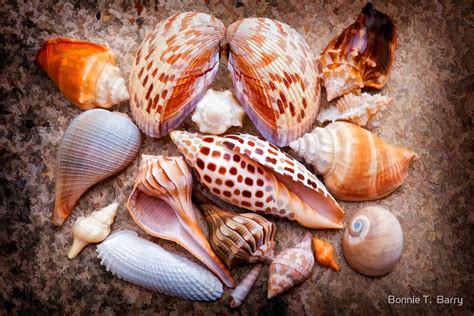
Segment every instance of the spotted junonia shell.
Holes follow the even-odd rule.
[[[318,110],[320,98],[320,87],[317,79],[318,75],[312,52],[303,37],[294,29],[288,25],[281,22],[266,18],[248,18],[236,22],[228,27],[226,35],[230,47],[228,66],[233,82],[236,95],[247,113],[259,131],[266,139],[279,146],[284,146],[310,129]]]
[[[344,214],[341,208],[316,178],[298,162],[283,153],[276,147],[261,139],[247,135],[233,135],[224,137],[204,135],[182,131],[173,131],[170,135],[173,141],[184,156],[188,164],[194,168],[196,176],[211,193],[231,204],[257,212],[267,213],[297,221],[302,225],[312,228],[342,228],[341,220]],[[275,160],[279,163],[266,163],[265,160]],[[239,147],[235,145],[234,141],[239,142]],[[259,154],[263,158],[256,158]]]
[[[159,23],[141,44],[136,54],[130,78],[130,105],[133,117],[138,126],[146,135],[154,137],[162,137],[182,122],[187,115],[193,110],[195,105],[215,76],[218,70],[220,41],[224,38],[225,30],[224,25],[213,16],[202,13],[187,12],[174,15]]]

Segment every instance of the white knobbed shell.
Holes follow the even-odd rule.
[[[223,286],[212,273],[193,262],[185,258],[167,251],[158,245],[139,237],[135,231],[120,231],[113,234],[97,247],[98,256],[101,260],[101,264],[109,271],[120,278],[137,285],[165,294],[191,300],[204,301],[216,300],[223,295]]]
[[[126,114],[99,109],[92,109],[84,112],[73,120],[66,130],[59,149],[57,158],[55,196],[55,207],[52,222],[57,225],[62,225],[71,212],[79,199],[90,187],[121,170],[133,161],[141,146],[141,136],[139,130]]]
[[[187,12],[174,15],[159,23],[141,44],[137,52],[130,76],[130,106],[134,120],[142,131],[149,136],[158,138],[164,136],[172,129],[179,125],[194,108],[197,102],[202,96],[217,73],[219,62],[220,41],[224,38],[225,28],[223,24],[213,16],[204,13]]]

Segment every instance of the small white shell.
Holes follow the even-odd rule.
[[[345,258],[351,267],[362,274],[369,276],[381,276],[389,272],[401,258],[403,247],[403,236],[402,229],[398,220],[391,212],[384,208],[375,206],[370,206],[361,209],[355,213],[351,219],[343,237],[342,246]]]
[[[208,301],[215,300],[221,297],[223,293],[223,288],[221,283],[212,273],[193,262],[176,254],[171,253],[165,250],[158,245],[139,237],[136,232],[124,230],[114,233],[97,247],[98,256],[101,260],[101,264],[105,266],[107,270],[122,279],[137,285],[165,294],[191,300]]]
[[[384,96],[379,94],[373,95],[367,93],[363,93],[360,95],[356,95],[351,93],[339,99],[336,106],[332,106],[318,114],[317,121],[321,124],[328,122],[333,122],[338,120],[342,120],[354,123],[360,126],[366,126],[369,120],[379,111],[390,105],[392,102],[392,97]]]
[[[75,223],[72,230],[74,239],[73,243],[67,255],[69,259],[75,258],[84,247],[91,243],[98,243],[104,240],[110,233],[110,227],[114,220],[119,203],[113,203],[105,207],[98,210],[87,217],[80,217]]]
[[[230,307],[235,308],[241,305],[253,287],[255,282],[260,274],[263,267],[263,263],[257,263],[250,271],[234,290],[230,293]]]
[[[200,132],[218,135],[223,133],[232,126],[242,126],[242,123],[244,112],[242,108],[236,99],[229,90],[223,91],[217,91],[209,89],[204,96],[198,103],[195,111],[192,117],[193,122],[195,122],[199,128]]]

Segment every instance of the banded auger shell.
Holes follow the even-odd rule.
[[[364,86],[381,89],[388,80],[389,75],[395,56],[397,41],[395,27],[390,18],[382,12],[376,10],[369,1],[363,9],[355,22],[347,28],[339,35],[333,38],[318,59],[322,78],[326,89],[328,101],[350,92],[359,92]]]
[[[233,126],[242,126],[242,123],[244,115],[244,111],[240,105],[229,90],[223,91],[216,91],[208,89],[202,99],[197,104],[196,108],[191,120],[197,124],[200,132],[214,134],[222,134],[228,129]]]
[[[334,122],[323,128],[319,127],[290,144],[291,148],[313,166],[318,173],[324,176],[324,182],[330,192],[338,199],[350,201],[361,201],[378,199],[387,196],[401,185],[408,175],[408,169],[411,161],[417,159],[417,155],[412,151],[387,144],[376,135],[354,124],[343,122]]]
[[[263,267],[263,263],[257,263],[239,284],[230,294],[230,307],[235,308],[241,305],[253,287],[255,282],[260,274]]]
[[[264,138],[279,146],[286,146],[290,142],[309,131],[318,111],[320,99],[320,88],[317,69],[313,61],[314,57],[308,45],[302,36],[294,29],[287,24],[266,18],[247,18],[236,22],[228,27],[226,35],[230,49],[228,60],[228,68],[231,74],[236,94],[244,109]]]
[[[366,126],[368,122],[378,111],[387,107],[392,103],[392,98],[390,97],[379,95],[372,95],[368,93],[362,93],[361,95],[357,95],[350,93],[339,99],[336,105],[328,108],[318,114],[317,121],[321,124],[328,122],[332,122],[340,120],[347,121],[362,126]]]
[[[137,155],[141,145],[141,136],[139,130],[126,114],[99,109],[92,109],[82,113],[71,122],[64,135],[58,152],[56,172],[55,199],[55,207],[53,213],[52,222],[56,225],[62,225],[73,209],[80,197],[92,186],[110,176],[117,173],[131,163]]]
[[[307,232],[299,244],[298,244],[292,248],[287,249],[278,254],[270,266],[269,272],[268,291],[268,297],[269,299],[286,291],[303,282],[310,277],[314,267],[315,260],[311,245],[312,241],[312,236],[311,232]]]
[[[38,53],[35,61],[42,67],[68,99],[77,106],[84,110],[98,107],[109,108],[114,105],[129,99],[129,94],[124,80],[120,73],[120,69],[116,65],[116,61],[114,56],[108,48],[99,44],[60,37],[46,41]]]
[[[97,246],[97,252],[102,265],[110,272],[122,279],[139,286],[165,294],[185,299],[201,301],[208,301],[215,300],[221,297],[223,293],[223,286],[213,274],[195,263],[183,257],[165,250],[158,245],[139,237],[136,232],[126,230],[113,233],[103,242]]]
[[[225,28],[221,22],[211,15],[200,13],[187,12],[174,15],[159,23],[141,44],[137,52],[130,77],[130,105],[133,117],[138,126],[146,135],[157,138],[167,135],[170,130],[178,126],[194,108],[196,103],[202,96],[217,73],[219,58],[220,41],[224,38]]]
[[[223,281],[226,286],[234,288],[235,284],[230,273],[211,248],[199,225],[191,200],[192,182],[192,175],[182,157],[171,157],[143,155],[140,172],[136,180],[134,189],[128,201],[128,209],[135,222],[144,230],[151,235],[168,240],[174,241],[186,249],[202,262]]]
[[[347,261],[352,268],[361,273],[368,276],[381,276],[389,272],[399,261],[401,257],[403,249],[403,234],[401,226],[398,220],[391,212],[384,208],[376,206],[370,206],[359,210],[353,215],[343,236],[342,245],[343,252]]]
[[[228,211],[211,204],[204,204],[199,206],[203,211],[206,221],[210,224],[211,230],[210,244],[218,256],[230,267],[243,263],[251,263],[259,261],[273,260],[275,243],[274,239],[275,235],[276,226],[271,222],[259,215],[251,213],[236,213]]]
[[[179,150],[185,157],[188,164],[194,168],[197,177],[206,188],[214,195],[233,205],[253,211],[274,215],[296,221],[302,225],[312,228],[342,228],[342,219],[344,213],[339,205],[332,197],[321,182],[300,163],[287,155],[275,146],[254,136],[246,134],[230,135],[223,137],[199,134],[182,131],[173,131],[170,135]]]

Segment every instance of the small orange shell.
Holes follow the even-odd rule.
[[[225,32],[224,25],[213,16],[202,13],[187,12],[174,15],[159,23],[141,44],[136,54],[129,81],[130,89],[130,105],[133,117],[138,126],[146,135],[159,138],[166,135],[171,130],[178,126],[193,109],[212,81],[218,70],[220,41],[224,38]]]
[[[317,261],[322,265],[330,268],[336,271],[340,270],[339,266],[334,258],[334,251],[333,246],[329,243],[322,240],[315,236],[313,238],[313,247],[316,257]]]
[[[365,86],[381,89],[387,81],[395,56],[395,51],[397,42],[395,26],[388,16],[374,8],[370,1],[363,9],[356,21],[347,28],[339,35],[332,39],[318,59],[322,77],[326,89],[328,101],[350,92],[357,92]]]
[[[61,37],[47,40],[37,54],[36,61],[46,72],[69,100],[77,106],[84,110],[98,107],[109,108],[113,105],[121,102],[127,100],[129,96],[124,80],[120,75],[120,71],[116,65],[116,61],[114,56],[108,48],[102,45],[90,42]]]
[[[313,61],[314,57],[305,40],[297,31],[288,25],[268,18],[248,18],[236,22],[229,26],[226,34],[230,49],[228,61],[228,66],[233,82],[236,95],[245,110],[261,134],[269,141],[279,146],[286,146],[291,141],[299,137],[310,129],[318,110],[320,98],[320,89],[317,70]]]

